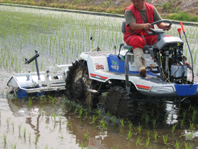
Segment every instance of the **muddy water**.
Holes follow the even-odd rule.
[[[196,149],[198,146],[198,126],[197,109],[192,109],[188,107],[185,116],[185,111],[176,104],[168,104],[158,103],[163,106],[153,113],[151,108],[146,111],[142,111],[135,121],[132,122],[132,130],[129,129],[129,124],[126,120],[123,127],[119,119],[104,113],[102,107],[100,113],[97,111],[89,111],[89,109],[84,110],[81,117],[80,112],[75,110],[80,107],[65,102],[66,98],[64,96],[54,97],[54,103],[48,99],[33,99],[31,105],[27,99],[16,99],[8,94],[6,84],[13,73],[19,72],[12,67],[8,68],[1,65],[0,74],[0,110],[1,114],[0,119],[0,148],[20,148],[24,149],[28,148],[71,149],[85,148],[94,149],[136,149],[152,148],[156,149],[179,148],[191,148]],[[45,37],[42,33],[42,36],[35,33],[24,37],[20,34],[18,38],[9,36],[5,39],[1,37],[0,48],[4,50],[11,50],[16,51],[19,58],[16,62],[21,65],[21,71],[24,72],[32,68],[26,66],[22,63],[24,56],[34,55],[34,49],[40,49],[41,61],[45,66],[54,65],[57,61],[57,55],[60,64],[65,63],[69,63],[78,57],[79,53],[83,51],[88,51],[99,44],[99,41],[101,41],[100,45],[107,50],[112,49],[115,42],[118,46],[122,41],[122,34],[118,31],[105,34],[108,28],[104,27],[104,31],[101,31],[96,26],[94,32],[88,32],[94,28],[83,28],[85,33],[82,35],[76,33],[72,34],[65,31],[69,29],[72,30],[68,24],[59,30],[55,30],[51,33],[47,32]],[[75,18],[81,19],[86,18],[90,19],[97,18],[94,22],[99,18],[105,22],[108,27],[108,21],[116,21],[119,25],[123,19],[100,17],[87,16],[82,16],[74,14]],[[53,14],[58,12],[35,10],[30,9],[6,8],[1,6],[2,9],[16,11],[21,11],[27,13]],[[96,41],[90,43],[87,39],[83,39],[82,36],[94,36]],[[67,48],[63,53],[68,52],[69,56],[61,55],[61,48]],[[196,28],[187,27],[187,33],[192,30],[197,31]],[[66,32],[70,37],[74,36],[73,39],[65,38]],[[20,46],[21,39],[28,39],[23,41],[22,48]],[[85,49],[79,49],[78,45],[83,45]],[[97,117],[96,123],[93,123],[93,117]],[[39,43],[43,36],[47,39]],[[196,47],[196,41],[190,41]],[[53,48],[53,52],[50,52],[50,44]],[[96,34],[95,31],[100,31],[101,34]],[[107,39],[105,43],[100,38]],[[129,131],[133,134],[129,138]],[[54,34],[56,39],[51,39]],[[77,42],[73,45],[69,42]],[[149,105],[147,106],[152,108],[155,106]],[[177,128],[173,131],[174,125]],[[171,33],[172,36],[177,33]],[[115,36],[119,38],[111,38]],[[157,123],[154,125],[155,119]],[[79,27],[74,28],[79,30]],[[66,44],[62,41],[67,41]],[[196,54],[196,49],[193,53]],[[66,15],[64,12],[62,15]],[[192,37],[196,37],[194,34]],[[39,40],[37,41],[37,36]],[[195,115],[193,119],[193,114]],[[155,134],[157,134],[155,139]]]

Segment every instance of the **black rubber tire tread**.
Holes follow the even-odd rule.
[[[134,121],[135,114],[134,116],[134,111],[133,100],[124,88],[120,86],[115,86],[108,90],[106,101],[105,104],[105,111],[110,113],[120,118],[124,118],[132,121],[133,119]]]
[[[84,74],[88,75],[87,63],[85,61],[81,60],[78,61],[77,59],[73,64],[72,62],[72,66],[70,66],[68,71],[67,72],[67,77],[65,81],[66,83],[66,92],[65,90],[66,97],[70,100],[75,100],[76,102],[80,102],[85,103],[85,99],[83,98],[86,98],[82,96],[81,98],[76,98],[75,94],[72,87],[74,84],[75,78],[79,70],[84,71]]]

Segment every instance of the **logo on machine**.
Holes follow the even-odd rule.
[[[95,67],[97,70],[102,69],[104,69],[104,65],[103,65],[97,64],[99,65],[95,65]]]
[[[116,61],[112,61],[112,63],[111,68],[117,70],[119,70],[119,67],[117,62]]]

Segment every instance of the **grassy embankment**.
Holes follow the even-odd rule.
[[[41,6],[59,8],[67,9],[84,10],[89,11],[102,12],[116,14],[123,14],[124,9],[132,3],[130,1],[126,1],[118,0],[120,1],[110,0],[99,0],[101,1],[93,0],[0,0],[0,3],[9,3],[27,5]],[[159,6],[157,6],[157,8],[163,17],[165,19],[169,19],[183,21],[198,22],[198,16],[194,13],[196,12],[191,12],[187,13],[180,10],[179,5],[178,6],[176,2],[171,1]],[[148,4],[151,0],[147,0]]]

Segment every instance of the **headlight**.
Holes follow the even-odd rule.
[[[152,92],[161,93],[169,93],[174,92],[174,90],[172,86],[153,86],[150,91]]]

